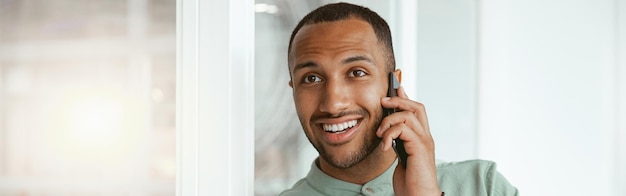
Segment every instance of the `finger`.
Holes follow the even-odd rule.
[[[381,121],[381,125],[376,133],[377,136],[383,138],[384,134],[390,129],[394,129],[394,127],[407,127],[402,131],[409,131],[413,133],[409,135],[400,135],[397,137],[392,138],[395,139],[400,139],[407,142],[418,141],[424,142],[425,141],[432,140],[432,136],[429,132],[425,130],[420,121],[415,117],[413,113],[406,111],[402,111],[393,114],[385,118]]]
[[[409,156],[422,153],[428,153],[424,150],[432,149],[432,146],[434,146],[434,142],[431,137],[419,136],[408,126],[405,124],[399,124],[393,126],[382,133],[381,140],[382,150],[386,151],[392,148],[393,140],[398,139],[404,141],[404,146],[406,151]]]
[[[379,137],[388,129],[396,125],[400,124],[404,124],[417,134],[420,135],[430,135],[426,133],[422,125],[412,112],[408,111],[401,111],[388,116],[381,121],[380,126],[376,133]],[[407,139],[402,139],[405,140]]]
[[[381,105],[385,108],[394,108],[405,111],[416,111],[424,108],[422,103],[417,102],[406,98],[398,97],[385,97],[381,99]]]
[[[404,90],[403,86],[400,86],[400,87],[397,92],[398,96],[406,99],[409,99],[407,94],[406,93],[405,88]]]
[[[413,138],[408,140],[413,140],[417,137],[413,131],[405,124],[397,124],[388,129],[382,133],[381,137],[383,145],[383,151],[385,151],[389,150],[392,146],[392,140],[397,139],[405,140],[409,138]]]
[[[425,130],[429,131],[429,127],[428,120],[425,107],[422,103],[417,102],[407,99],[399,97],[392,97],[390,98],[383,98],[381,101],[381,105],[385,108],[396,108],[403,111],[409,111],[413,112],[418,119],[422,124],[424,126]]]

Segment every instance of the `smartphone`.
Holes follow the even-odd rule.
[[[401,163],[404,168],[406,168],[407,159],[408,155],[404,147],[403,141],[399,139],[394,139],[392,143],[393,148],[400,160],[400,165]],[[393,72],[391,72],[388,76],[388,88],[387,97],[392,97],[397,96],[397,90],[399,89],[400,85],[398,80]],[[394,108],[383,108],[383,118],[395,112],[397,110]]]

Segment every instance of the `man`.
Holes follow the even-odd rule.
[[[364,7],[343,3],[325,5],[313,11],[303,18],[292,33],[289,46],[288,59],[291,86],[298,116],[307,138],[320,154],[314,162],[308,175],[280,195],[427,195],[432,196],[447,195],[517,195],[517,189],[510,185],[495,169],[494,163],[486,161],[469,161],[457,163],[435,163],[434,144],[429,128],[424,105],[409,99],[402,88],[398,89],[398,97],[387,97],[388,74],[393,73],[401,81],[401,70],[396,70],[389,27],[385,21],[374,12]],[[396,159],[396,153],[391,149],[393,139],[402,140],[407,153],[406,168],[402,167]],[[399,111],[383,118],[383,108],[395,108]]]

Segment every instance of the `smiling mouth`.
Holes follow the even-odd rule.
[[[358,122],[357,120],[351,120],[346,122],[335,124],[322,124],[322,127],[324,131],[332,133],[340,133],[345,131],[355,126]]]

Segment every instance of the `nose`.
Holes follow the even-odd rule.
[[[347,110],[349,105],[349,94],[347,90],[347,86],[341,81],[333,80],[335,81],[327,81],[325,88],[324,95],[323,99],[318,109],[322,112],[328,113],[332,115],[338,114],[343,111]]]

